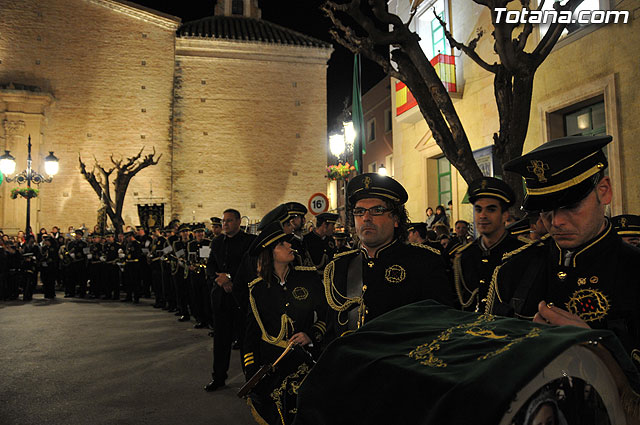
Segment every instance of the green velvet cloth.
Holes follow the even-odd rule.
[[[451,424],[496,425],[504,414],[515,394],[545,366],[569,347],[583,342],[596,341],[609,349],[627,375],[633,388],[640,389],[640,378],[632,362],[626,355],[619,341],[610,331],[540,325],[528,321],[459,311],[428,300],[393,310],[368,323],[356,332],[336,340],[325,351],[300,388],[298,398],[298,411],[295,424],[423,424],[438,425]]]

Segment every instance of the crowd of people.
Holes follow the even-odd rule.
[[[0,266],[3,299],[16,298],[20,289],[26,301],[31,298],[39,270],[46,297],[55,297],[54,285],[65,289],[65,297],[86,296],[137,303],[141,296],[155,296],[154,307],[176,313],[180,322],[195,320],[194,328],[208,329],[213,339],[212,380],[205,387],[206,392],[225,388],[232,350],[236,347],[246,377],[251,409],[269,424],[289,424],[295,420],[297,388],[328,343],[354,331],[387,311],[428,298],[453,308],[519,318],[549,325],[570,325],[614,330],[631,357],[640,349],[640,287],[631,266],[640,259],[640,217],[633,214],[607,218],[604,209],[611,200],[611,182],[604,172],[608,161],[601,150],[611,139],[607,136],[557,139],[505,165],[505,169],[523,175],[526,188],[523,208],[528,214],[522,219],[508,224],[516,197],[511,187],[498,178],[486,177],[470,182],[468,194],[474,209],[474,239],[469,222],[458,220],[451,230],[445,207],[427,208],[427,222],[410,222],[404,205],[408,199],[407,191],[394,179],[373,174],[358,175],[347,184],[348,218],[341,231],[335,231],[340,216],[329,212],[317,215],[311,231],[306,231],[307,207],[295,201],[279,205],[262,218],[256,236],[242,229],[240,212],[231,208],[211,220],[211,225],[172,222],[165,228],[139,228],[120,234],[95,232],[84,239],[84,232],[79,228],[62,237],[56,227],[50,233],[15,241],[3,236]],[[266,365],[271,372],[262,379],[250,379],[259,375]]]

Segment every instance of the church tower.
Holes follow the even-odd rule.
[[[241,16],[250,18],[261,19],[261,10],[258,6],[258,0],[218,0],[213,11],[215,16]]]

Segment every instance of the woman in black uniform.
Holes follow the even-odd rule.
[[[314,267],[291,266],[296,256],[280,223],[269,224],[254,241],[250,249],[251,255],[257,256],[258,278],[249,283],[249,299],[250,309],[247,319],[244,362],[246,378],[251,378],[263,364],[271,364],[282,354],[291,342],[295,347],[279,362],[275,372],[263,379],[250,394],[250,404],[266,423],[287,425],[293,421],[297,391],[313,364],[312,354],[319,354],[319,347],[326,330],[325,320],[327,308],[321,280]]]

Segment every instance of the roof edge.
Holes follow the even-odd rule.
[[[88,0],[89,2],[120,12],[149,23],[154,24],[167,29],[175,31],[180,26],[182,21],[180,17],[171,15],[124,0]]]

